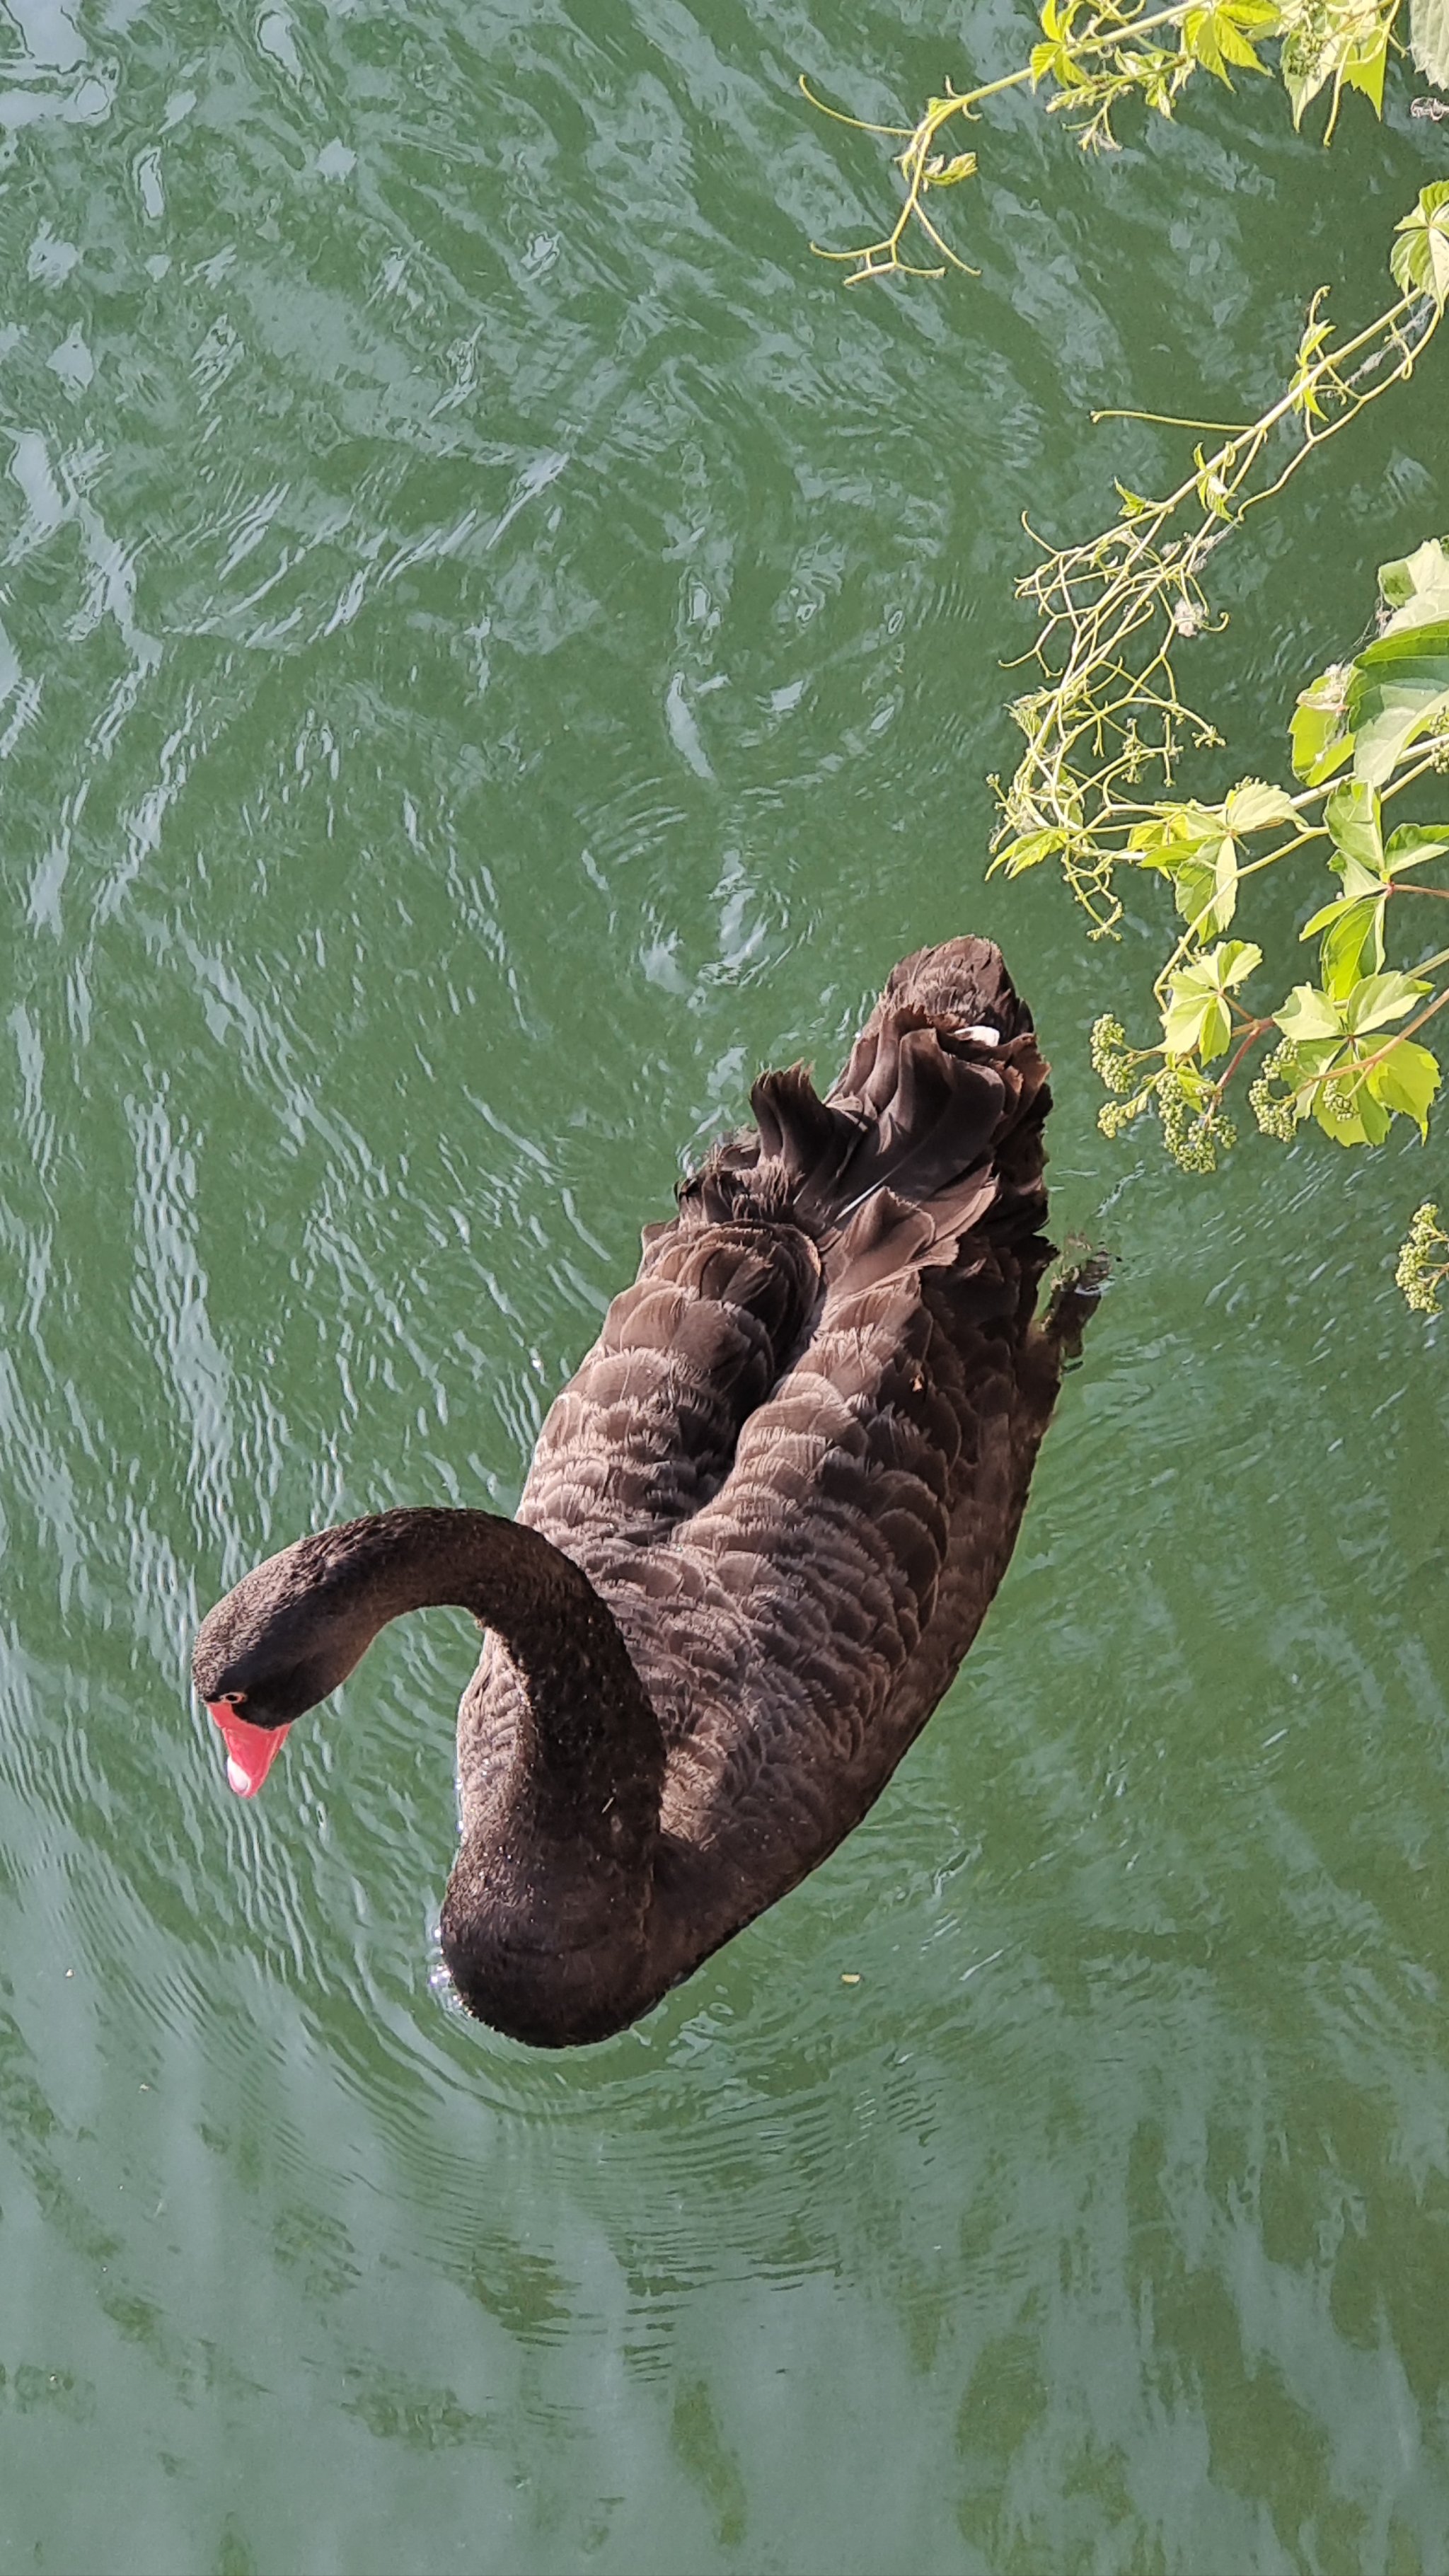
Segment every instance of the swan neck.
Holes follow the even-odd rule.
[[[502,1643],[517,1683],[511,1692],[485,1658],[459,1710],[458,1765],[464,1834],[442,1909],[440,1932],[445,1960],[464,2002],[491,2025],[534,2044],[556,2045],[605,2036],[634,2017],[648,1986],[648,1935],[665,1758],[658,1718],[611,1612],[581,1569],[534,1530],[482,1514],[418,1514],[385,1551],[388,1614],[447,1601],[468,1608]]]
[[[372,1599],[380,1626],[414,1609],[459,1606],[504,1637],[513,1652],[525,1652],[539,1630],[585,1613],[590,1604],[603,1607],[583,1571],[534,1532],[510,1520],[480,1511],[423,1508],[389,1511],[353,1525],[356,1578]]]
[[[479,1511],[422,1509],[390,1512],[358,1526],[359,1576],[380,1625],[417,1608],[461,1606],[502,1640],[524,1686],[528,1710],[527,1741],[519,1748],[526,1766],[540,1781],[557,1768],[560,1793],[572,1797],[602,1781],[612,1788],[618,1767],[637,1763],[659,1740],[655,1714],[611,1612],[580,1567],[536,1531],[511,1520]]]

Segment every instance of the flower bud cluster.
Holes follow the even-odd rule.
[[[1286,1039],[1268,1057],[1248,1092],[1249,1104],[1260,1131],[1278,1141],[1291,1142],[1298,1122],[1294,1090],[1278,1090],[1275,1085],[1291,1080],[1296,1070],[1296,1052]]]
[[[1119,1019],[1105,1014],[1095,1022],[1090,1035],[1090,1059],[1094,1070],[1109,1092],[1120,1097],[1132,1091],[1136,1078],[1136,1059],[1127,1047],[1125,1031]],[[1101,1121],[1104,1133],[1116,1133],[1118,1128],[1104,1125],[1107,1113],[1103,1111]]]
[[[1161,1124],[1165,1150],[1182,1170],[1206,1174],[1216,1170],[1220,1156],[1236,1143],[1236,1131],[1223,1113],[1218,1096],[1210,1091],[1205,1099],[1189,1088],[1177,1067],[1169,1063],[1156,1083],[1156,1105]]]
[[[1097,1123],[1100,1132],[1109,1139],[1116,1139],[1131,1125],[1147,1106],[1152,1095],[1150,1086],[1131,1099],[1109,1101],[1099,1110]]]
[[[1439,1210],[1435,1203],[1424,1203],[1416,1212],[1408,1234],[1401,1247],[1395,1275],[1397,1285],[1411,1309],[1432,1317],[1440,1312],[1438,1292],[1449,1270],[1449,1238],[1438,1223]]]

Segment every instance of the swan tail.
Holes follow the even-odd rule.
[[[830,1293],[862,1291],[907,1272],[955,1267],[976,1237],[1026,1256],[1033,1289],[1052,1251],[1041,1234],[1046,1214],[1042,1128],[1051,1100],[1030,1012],[1015,991],[999,951],[984,939],[960,938],[911,956],[895,968],[837,1083],[822,1100],[803,1065],[762,1075],[751,1094],[758,1130],[724,1143],[681,1193],[682,1211],[705,1221],[791,1221],[816,1243]]]

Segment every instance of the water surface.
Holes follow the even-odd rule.
[[[1197,1184],[1097,1134],[1085,1029],[1155,958],[1149,911],[1105,959],[1048,882],[982,885],[1024,512],[1068,535],[1175,460],[1154,431],[1090,432],[1092,404],[1249,411],[1270,396],[1316,284],[1348,325],[1378,309],[1390,224],[1446,165],[1444,130],[1349,112],[1332,156],[1294,138],[1267,83],[1200,96],[1103,165],[1020,98],[979,138],[987,176],[953,203],[982,280],[851,292],[805,245],[868,234],[890,193],[881,149],[803,109],[799,70],[857,113],[895,117],[948,74],[1008,69],[1031,34],[1022,11],[857,10],[771,4],[193,8],[187,0],[12,0],[0,28],[0,789],[4,790],[0,1772],[0,2568],[74,2576],[560,2576],[585,2566],[649,2576],[1149,2576],[1402,2576],[1449,2567],[1449,2161],[1444,1354],[1398,1304],[1388,1263],[1430,1165],[1411,1143],[1350,1168],[1318,1137]],[[1002,937],[1056,1060],[1055,1222],[1113,1246],[1118,1279],[1048,1442],[1017,1560],[964,1678],[872,1817],[831,1863],[628,2036],[555,2061],[451,2018],[429,1986],[431,1928],[453,1837],[450,1730],[469,1637],[448,1615],[395,1630],[243,1808],[185,1683],[196,1615],[257,1556],[317,1521],[398,1501],[514,1502],[535,1429],[690,1153],[734,1117],[761,1062],[838,1055],[896,954],[965,926]],[[1449,526],[1439,351],[1223,562],[1233,639],[1211,667],[1239,769],[1275,762],[1291,689],[1362,626],[1375,562]]]

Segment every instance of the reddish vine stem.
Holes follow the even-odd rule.
[[[1252,1020],[1242,1035],[1241,1040],[1217,1086],[1220,1097],[1226,1089],[1240,1065],[1258,1040],[1269,1030],[1275,1027],[1275,1021],[1271,1018]]]

